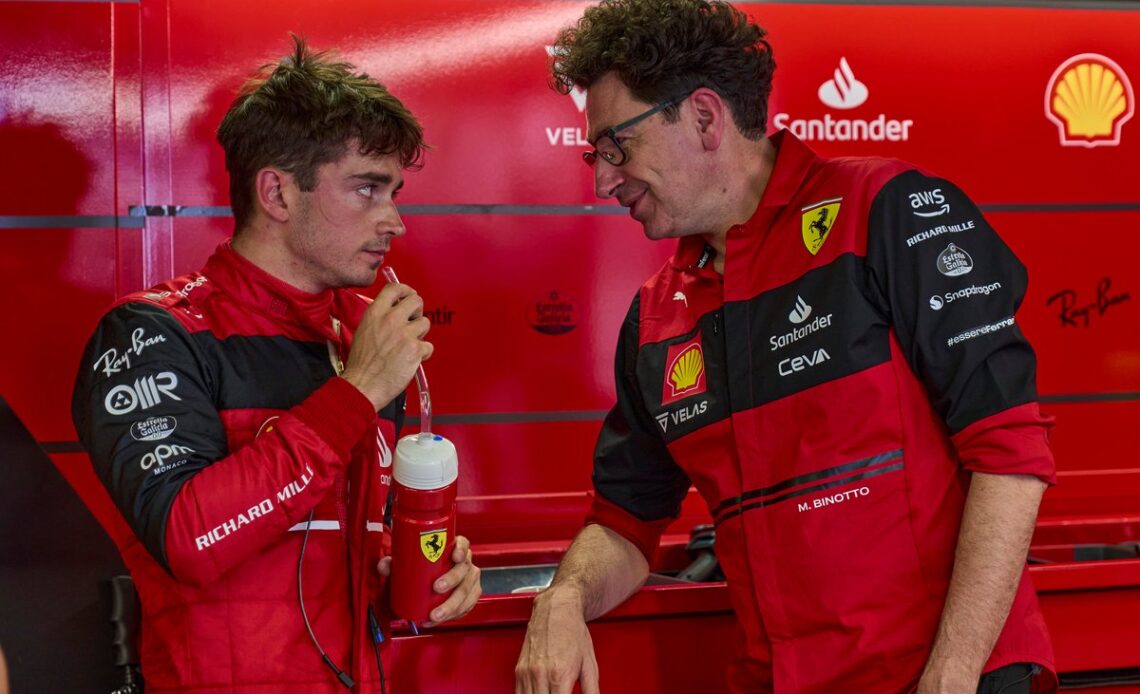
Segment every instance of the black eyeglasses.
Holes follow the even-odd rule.
[[[588,166],[593,167],[599,157],[615,167],[621,166],[628,160],[628,154],[621,146],[616,137],[617,133],[634,125],[665,109],[683,102],[689,95],[685,94],[671,98],[652,108],[630,119],[608,129],[598,136],[595,142],[594,149],[582,153],[583,159]]]

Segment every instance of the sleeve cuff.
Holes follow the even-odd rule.
[[[292,411],[296,418],[310,428],[342,459],[347,459],[352,449],[367,432],[368,427],[375,425],[376,415],[371,403],[357,388],[341,378],[334,377],[312,393],[307,399]]]
[[[1022,474],[1035,476],[1050,485],[1056,484],[1056,465],[1048,442],[1049,434],[1054,422],[1053,418],[1042,414],[1036,401],[1008,409],[975,422],[952,437],[963,467],[968,470],[992,474]]]
[[[652,567],[653,562],[661,536],[668,525],[674,519],[668,518],[656,521],[643,521],[599,495],[595,494],[593,502],[587,514],[584,525],[597,524],[607,528],[620,535],[636,546]]]

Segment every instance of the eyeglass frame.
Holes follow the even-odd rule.
[[[583,160],[589,167],[593,168],[599,157],[611,166],[619,167],[628,161],[629,155],[617,140],[616,135],[619,131],[629,128],[647,119],[653,115],[663,110],[679,104],[689,97],[689,93],[672,97],[642,113],[607,129],[596,138],[593,149],[581,153]],[[596,144],[604,138],[609,138],[621,156],[619,160],[613,161],[597,148]]]

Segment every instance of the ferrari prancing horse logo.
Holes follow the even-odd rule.
[[[820,201],[802,208],[802,237],[806,248],[812,255],[816,255],[826,240],[833,226],[838,215],[842,198],[838,197]]]
[[[437,530],[420,533],[420,544],[422,553],[430,562],[435,563],[439,560],[443,553],[446,544],[447,530]]]

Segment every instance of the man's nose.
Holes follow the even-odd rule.
[[[598,157],[594,165],[595,193],[597,197],[605,199],[614,197],[619,186],[625,181],[620,168],[612,165],[602,157]]]
[[[404,235],[406,230],[401,217],[395,204],[391,203],[384,211],[382,216],[377,222],[377,229],[380,234],[389,234],[395,237],[399,237]]]

